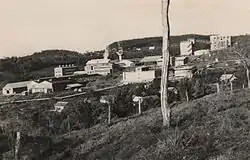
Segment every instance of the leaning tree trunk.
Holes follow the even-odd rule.
[[[169,71],[168,73],[169,67],[169,63],[170,57],[169,53],[170,43],[169,45],[170,32],[169,15],[169,10],[170,0],[162,0],[162,17],[163,35],[162,49],[163,61],[162,69],[161,86],[161,107],[163,119],[163,126],[166,127],[170,127],[170,120],[171,110],[169,105],[168,104],[168,83]]]

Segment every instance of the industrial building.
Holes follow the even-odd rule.
[[[149,68],[151,67],[145,66],[138,66],[140,67],[135,67],[133,70],[129,71],[123,72],[123,82],[126,83],[135,83],[148,82],[154,80],[157,76],[156,71],[151,69]]]
[[[20,94],[27,91],[27,84],[31,83],[29,82],[31,81],[25,81],[21,82],[9,83],[4,86],[2,90],[2,94],[5,95],[11,95]]]
[[[105,75],[112,74],[113,66],[113,65],[110,60],[111,59],[93,59],[91,60],[86,63],[85,70],[87,74],[94,74]]]
[[[78,67],[72,64],[70,65],[59,65],[58,67],[54,68],[54,76],[57,77],[61,77],[69,75],[73,75],[76,70],[77,72],[78,68]]]

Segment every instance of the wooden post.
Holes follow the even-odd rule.
[[[245,84],[243,82],[242,87],[242,89],[245,89]]]
[[[15,160],[19,160],[19,154],[20,144],[21,134],[18,130],[16,134],[16,139],[15,152]]]
[[[108,124],[112,123],[111,122],[111,105],[108,103],[107,102],[108,106]]]
[[[217,91],[218,94],[220,91],[220,87],[219,83],[216,83]]]
[[[231,80],[230,82],[230,89],[232,93],[233,91],[233,84]]]
[[[189,101],[189,97],[188,92],[186,87],[185,93],[186,97],[186,98],[187,103]]]
[[[141,113],[141,99],[139,99],[138,104],[139,112],[139,116]]]
[[[246,68],[247,79],[248,85],[248,89],[250,89],[250,79],[249,72],[250,72],[248,68],[248,65]]]
[[[69,116],[67,116],[67,121],[68,127],[67,125],[68,129],[69,135],[71,134],[71,129]]]

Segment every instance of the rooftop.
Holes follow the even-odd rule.
[[[140,62],[144,63],[145,62],[155,62],[162,58],[161,54],[160,56],[151,56],[145,57],[140,60]]]
[[[10,83],[6,84],[4,88],[20,88],[27,87],[27,85],[32,81],[24,81],[20,82]]]
[[[222,74],[220,78],[220,81],[231,80],[232,81],[237,79],[238,78],[233,75],[235,74]]]
[[[55,106],[65,106],[69,103],[68,102],[60,101],[56,103]]]
[[[87,65],[96,64],[105,63],[109,63],[110,61],[110,59],[93,59],[91,60],[90,60],[86,63]]]
[[[189,57],[185,56],[181,56],[179,57],[175,57],[175,60],[180,61],[184,60]]]

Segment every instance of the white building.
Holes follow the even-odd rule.
[[[11,95],[20,94],[24,92],[27,92],[27,86],[29,82],[30,84],[30,81],[22,81],[24,82],[9,83],[4,86],[2,90],[2,94],[5,95]]]
[[[33,94],[34,93],[45,93],[45,94],[53,92],[53,83],[48,81],[44,81],[39,83],[39,82],[32,81],[27,85],[28,91],[28,92]]]
[[[135,63],[131,61],[127,60],[123,59],[125,60],[122,60],[116,63],[121,67],[124,68],[132,67],[135,66]]]
[[[161,55],[161,58],[157,60],[157,66],[162,66],[163,64],[163,59]],[[174,64],[175,57],[170,57],[170,66],[173,66]]]
[[[233,74],[222,74],[220,78],[220,81],[229,82],[231,82],[237,79],[237,77]]]
[[[110,59],[93,59],[91,60],[86,63],[85,70],[87,74],[95,74],[106,75],[111,74],[113,69],[113,65],[110,61]]]
[[[158,55],[160,56],[147,56],[141,59],[140,62],[141,63],[145,64],[143,65],[153,64],[157,64],[157,61],[161,59],[162,59],[162,55]]]
[[[54,111],[59,112],[59,113],[63,111],[63,110],[68,104],[68,102],[61,101],[57,102],[54,106],[55,109],[51,111]]]
[[[150,68],[145,66],[141,66],[136,68],[132,71],[130,72],[123,72],[123,82],[126,83],[136,83],[147,82],[151,81],[155,79],[156,75],[154,70],[150,70]]]
[[[174,59],[175,63],[174,65],[177,66],[182,66],[188,63],[188,57],[184,56],[180,56],[182,57],[175,57],[175,61]]]
[[[214,50],[218,50],[225,49],[231,46],[231,36],[215,35],[211,35],[213,36],[210,36],[211,49],[212,51]]]
[[[195,73],[196,67],[194,66],[184,66],[180,67],[175,67],[174,71],[174,75],[175,79],[182,78],[186,78],[184,77],[188,78],[192,78],[194,71]]]
[[[182,41],[180,44],[180,55],[183,56],[188,56],[193,54],[193,41],[189,40],[190,41]]]
[[[67,75],[73,75],[74,72],[78,70],[76,69],[79,67],[72,65],[59,65],[58,67],[54,68],[54,76],[57,77],[61,77]]]
[[[203,55],[210,54],[210,50],[205,49],[203,50],[198,50],[194,52],[194,55],[197,56]]]

